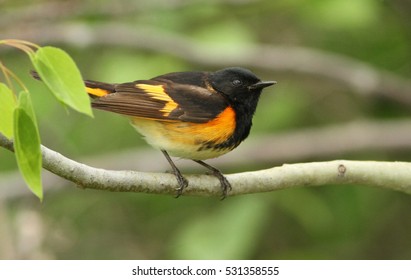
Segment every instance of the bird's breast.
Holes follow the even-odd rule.
[[[144,136],[146,141],[151,145],[159,149],[166,150],[170,155],[184,158],[202,160],[217,157],[228,152],[234,148],[239,144],[231,140],[236,130],[236,113],[232,107],[228,107],[215,117],[215,118],[204,123],[181,122],[175,121],[159,121],[136,118],[131,119],[133,126]]]

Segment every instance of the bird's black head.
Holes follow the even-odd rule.
[[[277,82],[271,81],[263,82],[254,74],[249,70],[237,67],[223,69],[209,74],[207,83],[225,98],[230,106],[235,110],[236,116],[236,128],[234,133],[227,142],[230,145],[236,146],[248,136],[252,125],[252,119],[256,109],[258,101],[262,91],[264,88],[275,84]]]
[[[238,103],[247,102],[253,100],[257,101],[260,95],[263,88],[276,84],[277,83],[273,81],[263,82],[254,74],[250,70],[238,67],[230,67],[232,68],[227,68],[211,73],[209,81],[211,85],[214,89],[222,94],[228,98],[231,102]]]

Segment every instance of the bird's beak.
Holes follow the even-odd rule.
[[[259,82],[258,82],[250,86],[249,87],[250,90],[261,89],[262,89],[269,86],[275,85],[278,82],[274,81],[261,81]]]

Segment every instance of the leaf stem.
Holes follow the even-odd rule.
[[[3,39],[5,40],[0,40],[0,44],[2,44],[17,48],[24,52],[28,55],[30,56],[34,54],[35,50],[36,50],[41,47],[40,46],[31,42],[25,41],[26,40],[12,39]]]
[[[16,91],[14,86],[12,82],[12,79],[21,87],[23,91],[28,92],[29,92],[27,88],[18,76],[13,72],[9,69],[0,61],[0,68],[2,73],[5,78],[6,82],[11,90],[14,94],[16,101]]]

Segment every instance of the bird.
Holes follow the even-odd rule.
[[[253,117],[263,89],[276,84],[276,81],[262,81],[250,70],[240,67],[228,67],[214,72],[200,71],[172,72],[149,79],[123,83],[109,83],[90,80],[84,80],[86,91],[91,98],[91,104],[93,108],[123,115],[129,118],[132,126],[142,135],[148,144],[161,151],[170,165],[175,176],[179,186],[176,190],[176,197],[180,197],[188,186],[188,182],[170,156],[192,160],[208,169],[220,182],[223,200],[232,188],[230,183],[220,170],[208,164],[204,160],[221,156],[231,151],[247,138],[250,132]]]

